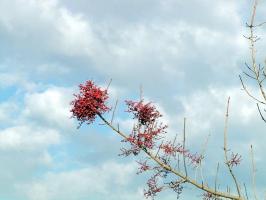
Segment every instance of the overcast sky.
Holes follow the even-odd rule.
[[[237,169],[237,177],[248,185],[250,181],[250,167],[249,146],[253,143],[257,168],[257,187],[261,195],[266,193],[265,124],[260,119],[254,102],[242,91],[238,76],[246,63],[250,61],[248,43],[242,36],[248,32],[244,26],[250,15],[252,1],[230,0],[74,0],[0,0],[0,164],[0,199],[9,200],[143,200],[143,189],[148,176],[136,174],[138,166],[132,157],[122,158],[118,156],[121,147],[120,138],[105,127],[95,125],[76,128],[78,124],[75,120],[70,118],[70,103],[78,84],[90,79],[105,87],[112,77],[110,106],[119,98],[119,112],[115,119],[126,132],[133,122],[124,112],[123,99],[133,99],[138,97],[140,84],[142,85],[145,99],[154,101],[164,115],[164,120],[169,126],[169,134],[182,133],[182,118],[187,117],[187,146],[195,152],[200,150],[209,133],[210,137],[203,172],[212,183],[216,165],[222,155],[224,116],[227,97],[231,96],[229,127],[229,145],[231,150],[242,154],[243,162]],[[264,64],[266,41],[266,28],[261,26],[257,33],[262,38],[258,44],[258,61]],[[187,186],[181,199],[199,199],[201,194]],[[266,19],[265,11],[266,5],[264,1],[258,6],[257,21],[261,22]],[[218,175],[221,184],[232,184],[230,177],[227,171]],[[164,200],[176,199],[172,192],[165,192],[157,199]]]

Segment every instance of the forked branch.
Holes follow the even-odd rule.
[[[144,148],[141,149],[146,153],[146,155],[154,161],[160,166],[166,170],[172,173],[182,179],[183,182],[185,182],[189,183],[202,190],[206,192],[215,195],[213,196],[228,198],[226,199],[239,200],[243,200],[245,199],[240,196],[242,195],[238,195],[238,196],[230,194],[231,193],[217,191],[217,188],[211,188],[206,185],[205,184],[196,182],[195,180],[191,178],[179,171],[177,171],[170,166],[166,164],[162,161],[155,155],[151,154],[153,153]],[[103,122],[107,125],[114,131],[126,140],[130,139],[129,138],[127,135],[119,130],[118,130],[110,123],[100,114],[97,115],[103,120]]]
[[[260,97],[255,97],[247,88],[241,76],[239,76],[242,86],[247,95],[257,102],[257,105],[259,113],[264,122],[266,122],[260,109],[259,104],[265,105],[266,103],[266,95],[264,85],[265,77],[266,79],[265,68],[266,66],[262,66],[259,64],[257,64],[256,55],[256,48],[255,44],[260,38],[254,33],[256,28],[265,24],[266,22],[261,23],[256,25],[255,22],[256,11],[257,11],[258,0],[254,0],[254,2],[251,16],[250,21],[249,23],[246,23],[246,25],[249,30],[249,36],[244,36],[249,42],[250,46],[251,66],[249,66],[246,62],[245,65],[248,70],[248,72],[243,72],[247,77],[248,78],[255,81],[258,87],[260,95]],[[252,75],[249,74],[251,73]]]

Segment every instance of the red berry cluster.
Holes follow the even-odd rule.
[[[78,85],[80,90],[78,94],[74,94],[75,98],[70,104],[74,106],[71,110],[73,118],[74,116],[80,123],[80,125],[85,122],[89,123],[88,124],[92,123],[95,119],[97,114],[102,114],[110,110],[110,108],[106,106],[106,101],[108,98],[107,90],[96,86],[93,81],[89,80],[84,85],[82,84]]]

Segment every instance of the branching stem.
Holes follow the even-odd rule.
[[[209,193],[213,194],[213,195],[229,199],[236,200],[243,200],[245,199],[240,196],[233,195],[227,192],[223,192],[217,191],[214,189],[213,189],[202,183],[199,183],[194,180],[191,178],[180,172],[175,170],[170,166],[161,161],[158,157],[154,155],[150,152],[147,150],[143,148],[142,150],[148,155],[148,157],[155,161],[156,163],[166,170],[176,175],[182,179],[185,182],[189,183],[202,190]],[[110,123],[100,114],[97,115],[103,120],[103,122],[107,125],[114,131],[126,140],[128,139],[128,136],[124,133],[119,130],[118,130]]]

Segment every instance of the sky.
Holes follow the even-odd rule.
[[[212,183],[218,161],[223,166],[223,137],[224,117],[227,98],[231,97],[228,131],[229,149],[242,155],[242,163],[236,169],[236,177],[250,187],[251,174],[249,145],[253,144],[257,173],[257,189],[261,198],[266,196],[266,187],[265,132],[266,126],[260,118],[255,103],[243,92],[238,76],[244,68],[244,62],[250,62],[249,45],[243,35],[248,34],[245,25],[250,16],[252,1],[232,0],[133,0],[0,0],[0,169],[0,200],[105,200],[144,200],[143,191],[148,175],[136,175],[138,166],[134,157],[125,158],[118,156],[122,147],[121,138],[98,121],[93,125],[84,125],[77,130],[78,122],[72,118],[70,112],[73,93],[77,93],[79,84],[87,80],[93,80],[99,85],[106,87],[111,78],[109,105],[114,105],[117,98],[119,102],[115,120],[125,132],[129,132],[132,126],[132,117],[125,113],[124,99],[138,99],[141,85],[145,99],[154,102],[162,113],[164,122],[168,124],[169,137],[176,134],[181,141],[183,117],[187,118],[187,147],[195,152],[200,152],[205,141],[209,137],[206,153],[206,160],[202,163],[204,177]],[[266,42],[266,26],[256,29],[256,34],[262,38],[257,44],[257,58],[259,63],[264,63]],[[202,193],[187,184],[180,199],[200,199]],[[221,185],[232,185],[232,179],[222,166],[218,179]],[[261,1],[258,6],[257,23],[265,20],[266,3]],[[156,198],[162,200],[177,199],[172,191],[165,191]],[[249,88],[256,93],[256,85],[250,83]],[[110,119],[110,114],[105,117]]]

